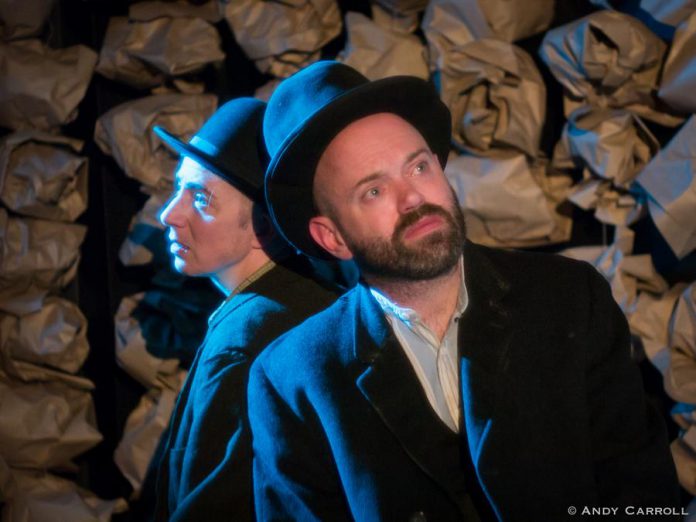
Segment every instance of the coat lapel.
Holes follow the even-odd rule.
[[[495,466],[496,458],[490,458],[488,440],[498,418],[505,418],[513,423],[514,412],[506,407],[505,395],[506,381],[505,377],[509,352],[516,329],[513,312],[504,302],[511,284],[492,265],[480,247],[467,243],[465,250],[465,277],[469,299],[469,304],[461,323],[459,334],[461,401],[462,405],[464,445],[468,447],[472,462],[484,490],[489,491],[488,486],[495,482],[499,471]]]
[[[358,387],[408,454],[422,470],[443,487],[464,512],[468,510],[465,481],[458,469],[460,465],[452,456],[452,448],[456,446],[456,437],[440,419],[431,407],[410,362],[399,344],[385,318],[381,309],[365,286],[357,288],[358,296],[357,316],[355,323],[355,353],[357,358],[369,365],[356,381]]]

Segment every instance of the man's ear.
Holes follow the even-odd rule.
[[[276,231],[268,214],[262,209],[255,204],[252,209],[252,220],[254,232],[254,236],[252,240],[252,247],[265,249],[268,248],[276,236]]]
[[[325,250],[337,258],[343,260],[349,260],[353,258],[352,252],[350,251],[335,224],[328,216],[313,216],[309,222],[309,232],[313,239],[317,243]]]

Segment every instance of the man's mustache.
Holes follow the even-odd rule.
[[[429,203],[425,203],[413,211],[400,217],[395,227],[393,238],[401,238],[407,228],[414,224],[425,216],[434,215],[442,217],[445,221],[451,225],[453,224],[453,218],[443,207]]]

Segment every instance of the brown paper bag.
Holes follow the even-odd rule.
[[[24,218],[9,218],[5,210],[0,207],[0,310],[20,315],[39,310],[42,305],[43,299],[49,291],[58,290],[68,284],[75,276],[79,259],[79,249],[86,233],[86,226]]]
[[[81,141],[33,130],[16,132],[5,137],[0,143],[0,198],[7,207],[20,214],[52,220],[73,221],[85,211],[87,203],[88,159],[77,154],[82,148]]]
[[[23,40],[9,44],[0,42],[0,69],[3,73],[0,78],[0,125],[12,129],[34,128],[48,131],[71,121],[77,116],[77,107],[83,98],[89,84],[97,59],[97,54],[87,47],[79,45],[63,49],[50,49],[38,40]]]
[[[485,38],[449,50],[448,54],[441,59],[441,97],[452,113],[454,143],[462,150],[492,156],[508,155],[510,149],[523,152],[532,158],[538,156],[541,131],[545,118],[546,96],[545,85],[531,57],[523,49],[499,40]]]
[[[429,73],[426,54],[426,49],[416,36],[409,34],[390,31],[381,27],[361,13],[349,12],[346,16],[346,23],[348,34],[346,48],[340,53],[338,60],[354,68],[371,80],[375,80],[396,75],[408,75],[428,79]]]
[[[49,296],[43,301],[43,306],[39,311],[18,317],[10,314],[0,314],[0,360],[9,358],[36,364],[48,366],[71,373],[76,373],[82,366],[89,352],[89,347],[86,336],[87,321],[77,305],[69,301],[57,297]]]
[[[261,0],[235,0],[226,4],[224,16],[240,46],[261,72],[273,74],[278,77],[287,77],[319,58],[319,50],[340,33],[342,26],[340,10],[335,0],[288,0],[281,2],[269,2]]]

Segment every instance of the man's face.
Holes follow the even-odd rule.
[[[450,270],[458,261],[465,235],[464,218],[439,163],[418,131],[397,115],[383,113],[362,118],[343,129],[325,150],[318,164],[314,182],[314,194],[323,216],[314,218],[310,230],[315,240],[332,254],[344,259],[353,257],[364,274],[395,279],[422,280],[436,277]]]
[[[160,215],[160,221],[168,227],[168,238],[175,269],[181,273],[193,276],[218,276],[243,261],[250,252],[252,243],[255,237],[252,222],[252,201],[221,178],[186,156],[176,171],[176,190]]]

